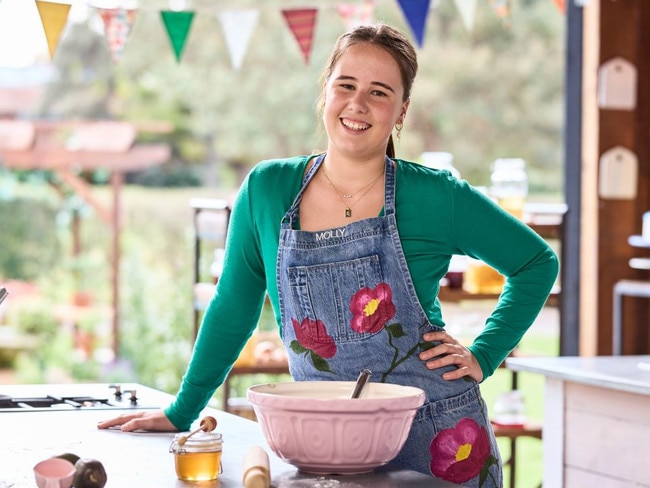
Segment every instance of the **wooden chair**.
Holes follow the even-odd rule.
[[[613,290],[613,305],[612,350],[612,355],[621,355],[623,349],[622,345],[623,341],[623,299],[625,296],[643,298],[650,298],[650,281],[626,280],[621,280],[615,283]]]
[[[510,457],[504,461],[504,466],[510,466],[509,474],[510,488],[515,488],[516,472],[516,448],[517,440],[521,437],[529,437],[542,439],[542,424],[538,422],[528,421],[523,427],[517,426],[505,426],[491,423],[496,437],[505,437],[509,439],[510,447]]]
[[[624,297],[630,297],[650,299],[650,281],[646,280],[640,280],[622,279],[615,283],[613,289],[613,306],[612,329],[612,355],[621,355],[623,352],[623,307]],[[650,258],[646,257],[634,257],[629,260],[629,267],[636,270],[650,271]],[[644,249],[650,249],[650,241],[639,235],[633,235],[628,238],[628,242],[632,247]]]

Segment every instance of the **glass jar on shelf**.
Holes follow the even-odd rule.
[[[493,423],[499,426],[510,427],[524,427],[526,423],[526,410],[524,400],[521,391],[517,390],[514,390],[499,394],[495,402],[493,410]]]
[[[463,287],[468,293],[479,294],[500,294],[505,283],[505,277],[493,268],[480,260],[468,258],[464,272]]]
[[[523,214],[525,202],[528,195],[528,178],[525,161],[520,158],[505,158],[495,160],[493,164],[493,170],[491,174],[491,181],[490,194],[502,208],[519,219],[523,219]]]
[[[225,248],[215,248],[213,255],[213,260],[210,266],[210,274],[212,277],[214,285],[216,284],[223,270],[224,264]]]

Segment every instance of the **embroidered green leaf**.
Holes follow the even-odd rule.
[[[320,371],[325,372],[333,372],[330,368],[328,363],[321,357],[312,351],[310,351],[310,356],[315,368]]]
[[[489,474],[489,471],[492,465],[497,465],[498,463],[496,458],[494,455],[490,455],[486,460],[484,465],[480,473],[479,480],[479,487],[483,486]]]
[[[438,343],[431,342],[427,341],[423,342],[421,342],[420,341],[419,346],[422,351],[425,351],[431,348],[436,346]]]
[[[292,340],[290,344],[290,346],[291,350],[297,354],[302,354],[307,352],[311,350],[304,347],[296,340]]]
[[[388,331],[391,336],[397,338],[402,337],[406,335],[400,323],[393,323],[395,324],[386,325],[385,327]]]

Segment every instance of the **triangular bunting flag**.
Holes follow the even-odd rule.
[[[477,4],[477,0],[454,0],[456,6],[459,11],[465,27],[467,31],[472,31],[473,29],[474,22]]]
[[[502,18],[506,18],[510,16],[510,0],[489,0],[493,8],[497,15]]]
[[[50,57],[53,58],[59,42],[61,34],[67,22],[69,12],[71,5],[35,0],[47,40]]]
[[[317,15],[317,9],[307,8],[309,9],[286,9],[281,11],[300,48],[305,62],[308,65],[311,52],[316,19]]]
[[[113,61],[118,62],[121,56],[136,15],[136,10],[132,9],[117,8],[109,9],[103,9],[99,8],[99,13],[105,25],[105,33],[109,48]]]
[[[426,22],[430,9],[430,0],[397,0],[416,40],[419,47],[423,46]]]
[[[255,9],[244,9],[240,10],[231,10],[223,11],[219,14],[219,18],[230,55],[233,68],[237,72],[240,68],[250,39],[257,23],[259,15],[259,11]]]
[[[566,0],[553,0],[555,5],[559,9],[561,13],[566,14]]]
[[[374,17],[375,1],[373,0],[366,0],[363,5],[349,4],[339,4],[337,8],[339,14],[343,20],[346,30],[349,31],[361,25],[367,25],[372,23]]]
[[[161,16],[164,23],[177,61],[180,61],[193,20],[194,16],[194,11],[175,11],[163,10],[161,12]]]

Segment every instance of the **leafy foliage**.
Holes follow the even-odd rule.
[[[47,202],[30,198],[19,198],[11,200],[0,200],[0,276],[14,279],[31,280],[35,279],[53,266],[60,255],[61,248],[57,236],[56,215],[58,210]]]

